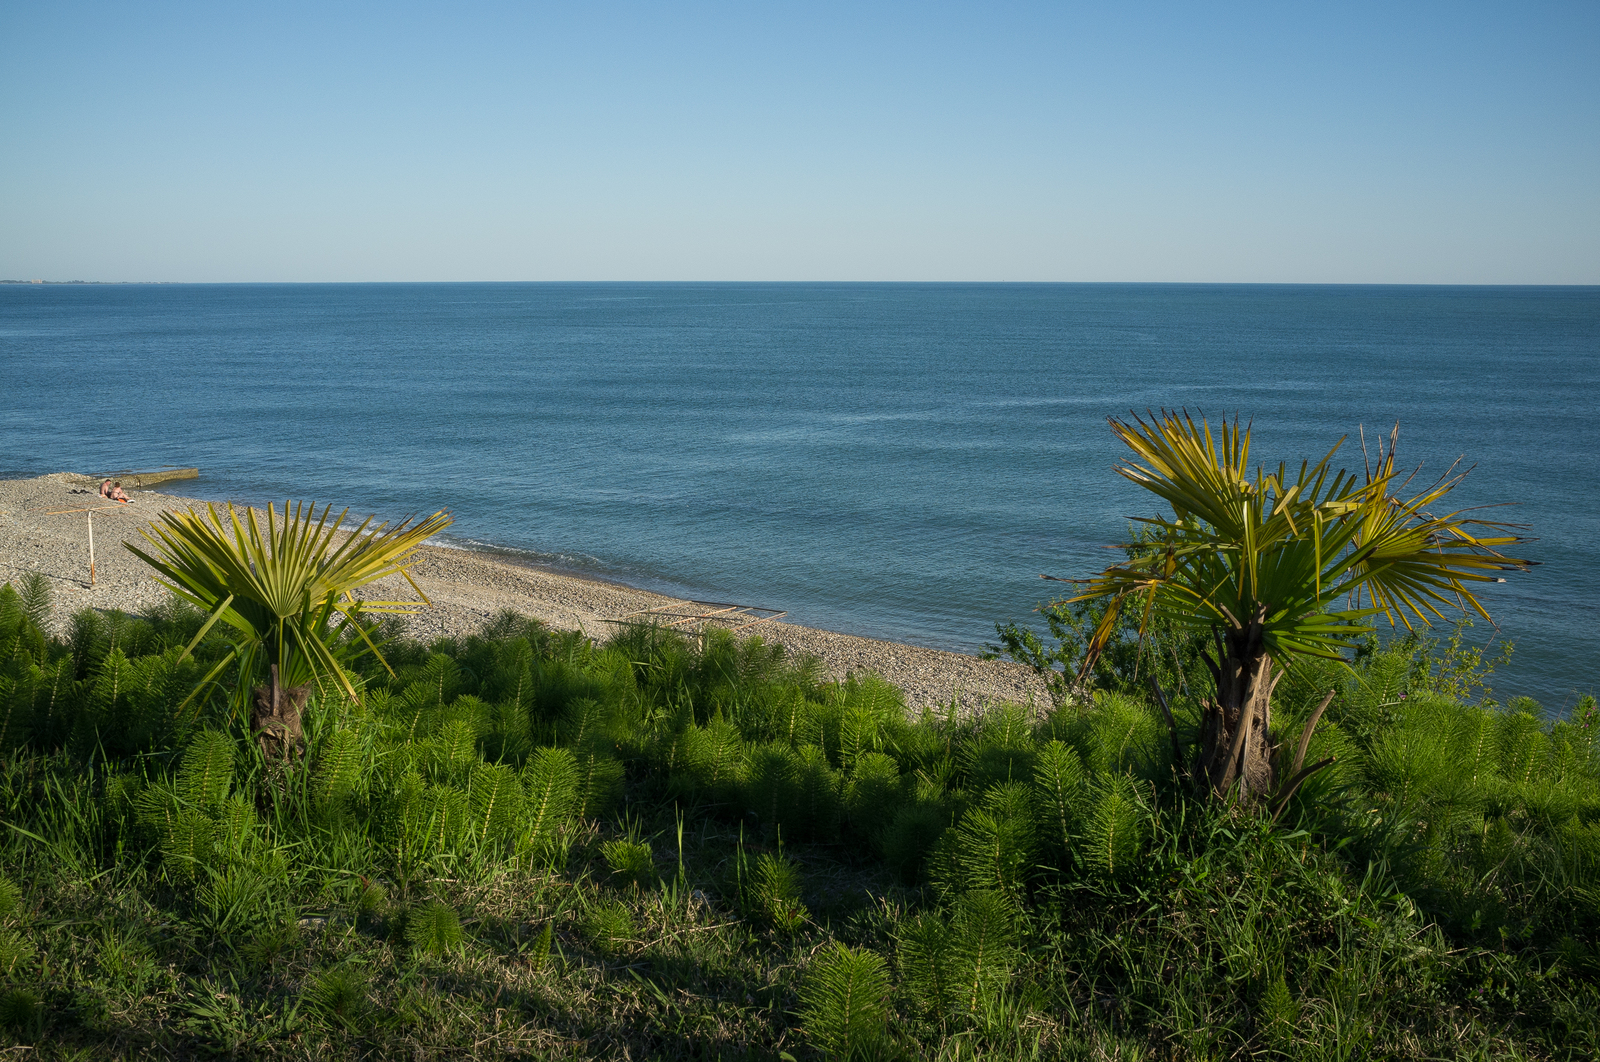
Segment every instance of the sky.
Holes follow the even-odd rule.
[[[1600,3],[905,3],[710,4],[526,3],[91,3],[0,0],[0,279],[208,282],[651,280],[1028,281],[1600,284]]]

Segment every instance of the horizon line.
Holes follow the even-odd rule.
[[[688,280],[622,279],[502,280],[498,279],[444,280],[94,280],[0,279],[0,286],[24,287],[61,286],[341,286],[418,285],[743,285],[790,285],[889,286],[893,285],[990,286],[1108,286],[1233,287],[1532,288],[1600,288],[1599,282],[1342,281],[1092,280],[934,280],[916,279],[870,280],[812,279],[760,280],[692,279]]]

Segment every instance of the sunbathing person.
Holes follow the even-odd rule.
[[[108,499],[112,497],[112,493],[113,485],[111,479],[106,479],[101,484],[99,492],[100,496]]]
[[[120,481],[115,483],[109,496],[113,500],[122,503],[129,503],[128,495],[123,491]]]

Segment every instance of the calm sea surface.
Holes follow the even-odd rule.
[[[1121,455],[1104,418],[1168,405],[1253,419],[1258,459],[1313,459],[1347,433],[1343,461],[1361,464],[1356,432],[1401,425],[1401,463],[1420,463],[1429,479],[1461,456],[1478,466],[1455,496],[1464,504],[1521,503],[1500,513],[1530,526],[1539,568],[1483,595],[1517,653],[1496,684],[1501,695],[1530,694],[1556,712],[1596,686],[1600,629],[1600,289],[1120,285],[540,284],[187,286],[0,286],[0,475],[198,464],[204,476],[180,489],[206,498],[327,500],[387,517],[448,507],[456,516],[451,541],[684,595],[787,609],[797,623],[965,651],[992,639],[994,621],[1024,617],[1049,589],[1039,572],[1081,577],[1106,564],[1128,516],[1152,513],[1154,500],[1110,471]]]

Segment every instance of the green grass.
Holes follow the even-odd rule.
[[[39,632],[48,602],[37,589],[0,589],[0,1040],[35,1057],[690,1058],[1593,1058],[1600,1052],[1600,784],[1592,701],[1565,723],[1544,724],[1532,705],[1466,706],[1414,646],[1377,651],[1352,670],[1305,671],[1279,688],[1276,725],[1291,734],[1329,687],[1340,691],[1309,755],[1339,757],[1292,801],[1279,821],[1197,802],[1175,777],[1164,723],[1142,700],[1116,692],[1058,706],[1000,705],[972,719],[932,713],[908,720],[899,692],[872,676],[837,685],[772,646],[711,636],[702,647],[649,627],[626,630],[605,646],[508,616],[478,639],[388,646],[395,674],[368,670],[359,702],[327,689],[309,710],[305,759],[267,764],[230,714],[228,690],[175,712],[220,649],[203,641],[193,661],[177,660],[201,621],[176,606],[149,620],[81,614],[61,641]],[[1180,696],[1174,707],[1186,736],[1199,716]]]

